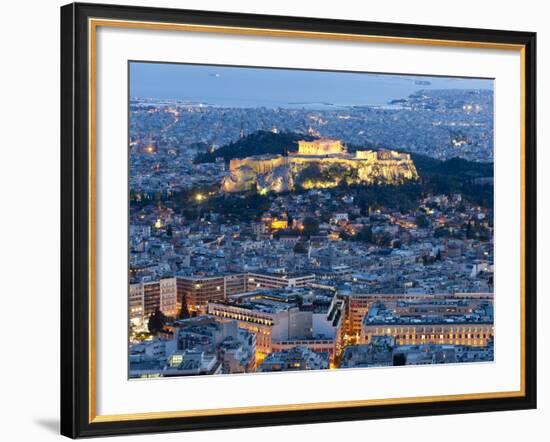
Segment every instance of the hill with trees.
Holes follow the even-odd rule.
[[[277,155],[285,155],[290,151],[298,151],[297,143],[300,140],[313,140],[314,138],[308,135],[291,132],[284,132],[276,133],[269,131],[260,130],[222,147],[212,152],[198,154],[195,158],[195,163],[206,163],[213,162],[218,158],[223,158],[226,163],[232,159],[258,155],[270,154]]]
[[[226,163],[232,159],[258,155],[273,154],[285,155],[289,152],[297,151],[298,140],[313,140],[314,137],[300,133],[292,132],[286,132],[274,133],[270,131],[261,130],[251,133],[243,138],[222,147],[212,152],[198,154],[195,159],[195,163],[202,163],[213,162],[218,158],[223,158]],[[484,177],[493,177],[493,163],[485,163],[469,161],[458,157],[443,161],[422,154],[410,153],[412,159],[420,175],[426,177],[445,176],[468,180]],[[382,146],[372,144],[364,146],[348,145],[347,146],[349,153],[362,149],[383,150]]]

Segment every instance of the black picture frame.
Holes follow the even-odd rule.
[[[524,32],[338,20],[157,8],[74,3],[61,7],[61,434],[72,438],[124,434],[232,428],[416,416],[526,409],[536,408],[536,102],[536,33]],[[327,408],[320,410],[296,410],[190,417],[174,417],[98,422],[91,421],[90,374],[88,369],[90,362],[90,245],[88,235],[90,220],[89,156],[87,147],[89,136],[89,80],[88,75],[89,45],[88,18],[98,18],[167,23],[180,23],[215,26],[383,36],[406,38],[520,45],[524,47],[524,145],[524,282],[524,396],[502,397],[447,401]]]

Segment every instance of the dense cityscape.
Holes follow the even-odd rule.
[[[493,361],[493,90],[471,89],[432,89],[393,99],[385,106],[340,106],[233,107],[175,99],[131,98],[129,105],[129,200],[129,374],[130,378],[243,373]]]

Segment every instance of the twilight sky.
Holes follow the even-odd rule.
[[[130,62],[130,96],[142,98],[170,98],[223,106],[246,107],[300,107],[304,104],[313,107],[329,103],[335,105],[385,105],[389,100],[403,98],[420,89],[493,89],[493,80],[443,77],[415,76],[387,74],[353,73],[326,71],[317,71],[200,65]]]

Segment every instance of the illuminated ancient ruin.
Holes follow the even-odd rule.
[[[341,141],[333,139],[320,139],[312,141],[298,141],[298,152],[290,153],[286,156],[280,155],[258,155],[230,161],[230,174],[223,180],[221,188],[223,192],[257,191],[262,194],[287,191],[299,186],[306,189],[335,187],[344,183],[349,185],[358,184],[390,184],[397,185],[419,178],[417,170],[409,154],[388,150],[381,151],[365,150],[349,153]]]

